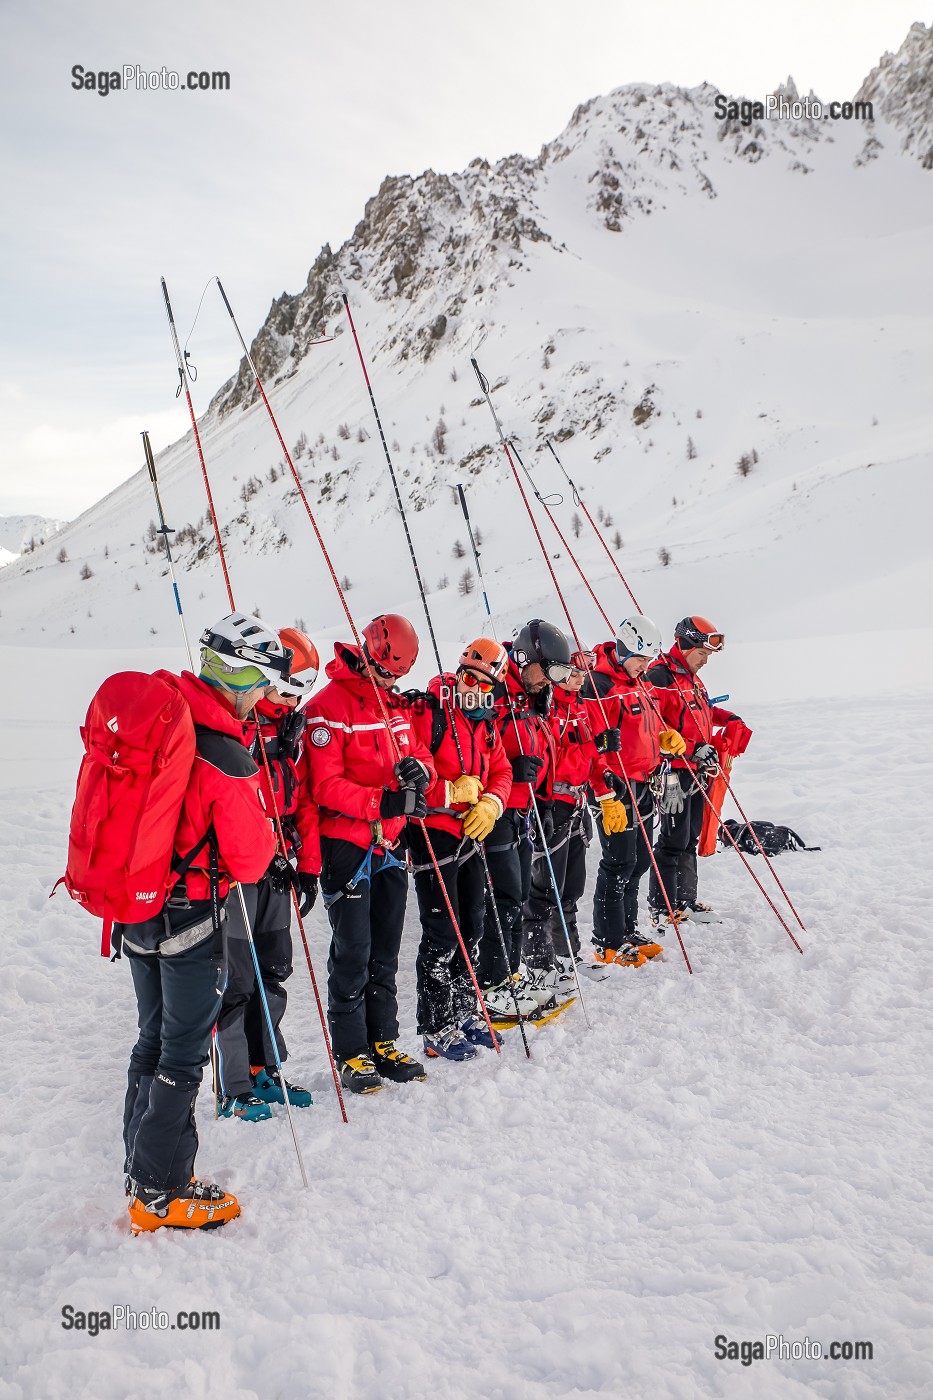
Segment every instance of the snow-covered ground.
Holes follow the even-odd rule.
[[[340,1122],[303,960],[297,957],[288,1016],[292,1074],[314,1088],[316,1105],[296,1118],[312,1186],[302,1190],[283,1112],[262,1126],[213,1121],[209,1085],[201,1091],[199,1171],[237,1190],[243,1217],[211,1237],[131,1237],[122,1196],[120,1127],[126,1058],[135,1033],[128,968],[98,958],[97,924],[50,887],[61,870],[83,708],[97,680],[115,665],[150,668],[164,657],[7,649],[0,839],[4,920],[2,997],[7,1128],[3,1142],[3,1398],[344,1397],[352,1398],[624,1396],[679,1400],[694,1396],[893,1397],[929,1395],[930,1202],[929,877],[929,688],[887,673],[877,651],[851,657],[850,685],[806,687],[807,667],[793,672],[794,701],[766,700],[767,670],[725,653],[714,665],[756,731],[735,782],[749,815],[788,822],[822,852],[782,856],[775,866],[808,925],[800,957],[731,851],[701,865],[702,891],[726,913],[724,924],[684,933],[695,974],[690,977],[675,944],[660,961],[585,990],[590,1028],[578,1005],[533,1036],[531,1063],[510,1031],[501,1057],[431,1068],[429,1081],[349,1104],[350,1127]],[[220,1333],[63,1331],[61,1309],[218,1310]],[[717,1334],[739,1342],[781,1333],[787,1342],[872,1341],[873,1361],[758,1361],[749,1369],[714,1354]],[[401,960],[403,1042],[414,1050],[413,964],[418,933],[410,915]],[[327,924],[319,905],[309,921],[316,971],[325,977]]]

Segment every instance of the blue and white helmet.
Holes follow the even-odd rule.
[[[661,651],[661,634],[657,626],[651,619],[639,614],[632,614],[624,619],[618,626],[616,636],[616,653],[620,662],[624,662],[630,656],[652,660],[658,657]]]

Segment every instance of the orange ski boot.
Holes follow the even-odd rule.
[[[163,1227],[198,1229],[208,1229],[220,1227],[240,1214],[237,1198],[215,1184],[202,1182],[192,1178],[188,1185],[175,1193],[144,1187],[134,1182],[128,1207],[133,1234],[153,1231]]]

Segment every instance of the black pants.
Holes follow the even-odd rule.
[[[632,786],[648,838],[647,842],[631,807],[631,799],[626,795],[625,804],[629,824],[624,832],[607,834],[599,820],[598,825],[601,853],[594,896],[593,943],[599,949],[618,949],[626,936],[636,932],[638,896],[640,879],[650,864],[650,843],[654,822],[654,799],[646,783],[633,782]]]
[[[409,838],[413,864],[430,868],[416,872],[414,880],[423,934],[417,957],[418,1032],[431,1035],[451,1025],[459,1025],[477,1009],[476,996],[469,970],[454,929],[438,877],[430,861],[423,835],[416,827]],[[486,880],[481,856],[475,844],[442,830],[430,830],[431,841],[447,893],[471,962],[475,966],[485,915]]]
[[[666,815],[661,820],[655,848],[655,856],[666,893],[672,908],[677,909],[695,900],[697,895],[697,847],[703,819],[704,800],[694,786],[691,772],[682,769],[679,775],[685,798],[683,811],[675,815]],[[656,874],[652,873],[649,894],[649,902],[653,908],[666,908]]]
[[[344,888],[366,857],[365,849],[346,841],[322,837],[321,891],[327,905],[332,934],[328,963],[328,1015],[334,1055],[339,1062],[368,1053],[375,1041],[394,1040],[398,1034],[396,975],[407,899],[408,871],[388,864],[384,854],[373,854],[370,879],[362,879],[351,891]]]
[[[251,1065],[274,1065],[275,1057],[257,982],[238,895],[234,892],[227,901],[227,982],[217,1026],[219,1089],[224,1096],[248,1093],[252,1088]],[[290,925],[290,895],[276,893],[265,878],[255,886],[242,886],[280,1058],[284,1064],[288,1051],[280,1027],[288,999],[283,983],[293,970]]]
[[[487,893],[483,934],[480,944],[477,973],[481,987],[487,988],[504,980],[508,973],[517,971],[522,959],[522,910],[531,888],[532,843],[526,832],[526,815],[514,809],[506,809],[486,839],[485,848],[495,896],[495,903],[506,947],[507,961],[504,957],[491,906],[492,901]]]
[[[539,810],[552,833],[547,844],[550,861],[546,858],[542,832],[536,833],[532,862],[531,886],[523,911],[523,944],[525,960],[531,969],[553,968],[556,956],[572,957],[573,947],[568,948],[561,917],[563,913],[571,844],[572,826],[575,810],[573,804],[561,802],[546,804],[539,802]]]
[[[195,1104],[225,979],[225,967],[210,935],[190,949],[164,957],[157,952],[167,937],[203,920],[210,911],[206,901],[181,910],[168,912],[169,930],[161,915],[140,925],[123,926],[124,950],[131,969],[138,1006],[139,1037],[130,1057],[124,1113],[125,1171],[141,1185],[162,1190],[178,1190],[192,1178],[198,1142],[195,1120]],[[128,945],[128,941],[152,951],[140,954]]]
[[[580,954],[580,940],[577,924],[578,904],[585,890],[586,878],[586,853],[592,839],[593,827],[592,818],[586,804],[575,809],[571,822],[566,871],[562,893],[562,906],[573,955]],[[562,932],[555,946],[558,956],[566,956],[561,950]]]

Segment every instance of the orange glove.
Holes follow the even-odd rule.
[[[628,824],[627,813],[624,803],[609,795],[599,800],[602,810],[602,824],[606,835],[619,834],[625,831]]]
[[[671,729],[667,729],[660,734],[659,739],[660,748],[662,753],[678,757],[684,754],[687,746],[685,741],[678,731]]]
[[[503,809],[502,804],[497,797],[488,794],[481,797],[465,816],[463,822],[464,835],[473,840],[483,841],[491,832]]]
[[[482,784],[479,778],[471,775],[463,775],[453,780],[446,780],[446,805],[461,804],[475,805],[479,801],[482,791]]]

